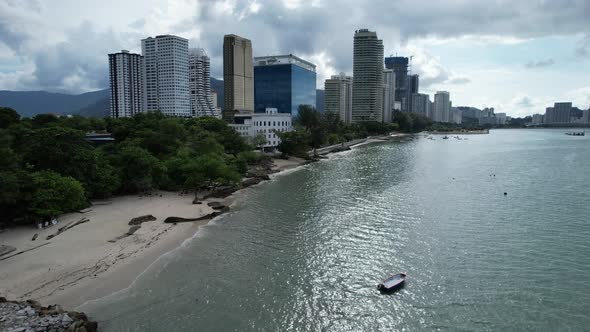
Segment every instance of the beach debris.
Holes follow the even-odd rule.
[[[0,261],[6,260],[7,259],[21,254],[29,251],[34,250],[45,245],[50,244],[50,242],[45,242],[47,243],[44,243],[35,247],[29,249],[23,250],[8,256],[0,258]]]
[[[229,196],[239,189],[238,187],[234,186],[220,186],[215,189],[209,193],[205,195],[204,195],[203,199],[212,198],[224,198]]]
[[[129,236],[134,234],[135,232],[141,228],[141,226],[137,225],[131,227],[130,228],[126,234],[127,235]]]
[[[176,217],[172,216],[165,219],[163,223],[177,223],[188,222],[206,220],[212,219],[224,213],[229,211],[229,207],[225,206],[220,210],[195,218],[188,218]]]
[[[84,217],[84,218],[81,219],[75,222],[73,221],[70,222],[64,226],[58,229],[58,232],[54,234],[49,235],[45,238],[48,240],[72,228],[76,226],[87,222],[90,221],[89,219]]]
[[[145,222],[152,221],[156,220],[157,218],[152,215],[144,215],[142,216],[136,217],[131,219],[128,224],[129,225],[139,225]]]
[[[32,237],[32,241],[35,241],[38,237],[39,234],[37,233],[33,235],[35,236]]]
[[[212,208],[215,209],[220,209],[225,206],[221,203],[217,201],[211,201],[213,202],[208,202],[207,205]]]
[[[12,246],[6,245],[0,245],[0,256],[3,256],[16,250],[16,248]]]

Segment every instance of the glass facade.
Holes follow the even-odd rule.
[[[316,73],[293,64],[282,64],[278,65],[254,66],[255,113],[264,113],[267,108],[277,108],[279,113],[290,113],[294,119],[298,114],[297,110],[300,105],[310,105],[316,108]]]

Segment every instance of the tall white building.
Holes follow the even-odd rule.
[[[324,106],[325,112],[333,112],[339,114],[341,120],[349,125],[352,120],[352,77],[344,75],[346,73],[340,73],[340,75],[334,75],[329,79],[325,80],[325,97]]]
[[[142,55],[130,53],[126,49],[118,53],[109,54],[109,63],[110,85],[111,92],[110,99],[110,113],[112,118],[127,117],[131,117],[144,110],[143,104],[144,100],[143,95],[143,72]]]
[[[394,105],[395,101],[395,73],[390,69],[384,69],[383,72],[383,122],[388,123],[392,122],[393,118]]]
[[[434,121],[447,123],[450,122],[450,106],[451,108],[450,100],[450,96],[449,92],[445,91],[437,91],[434,98]]]
[[[209,116],[217,116],[215,107],[213,105],[210,83],[210,60],[203,48],[191,48],[189,51],[189,67],[191,106],[191,112],[194,117]]]
[[[146,109],[149,112],[159,111],[166,115],[180,117],[192,117],[189,84],[189,65],[188,40],[177,36],[169,35],[161,35],[154,38],[150,37],[142,40],[142,51],[144,58],[144,94]]]
[[[228,125],[235,129],[241,136],[250,140],[259,135],[266,137],[266,143],[261,147],[268,148],[274,148],[281,142],[280,139],[275,132],[286,132],[292,130],[292,118],[290,113],[279,113],[277,108],[266,108],[265,113],[256,113],[244,112],[234,114],[234,122]]]
[[[353,47],[353,86],[352,109],[352,122],[375,121],[383,122],[383,72],[384,50],[382,40],[378,39],[376,33],[367,29],[360,29],[355,32]]]

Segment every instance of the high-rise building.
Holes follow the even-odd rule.
[[[554,122],[555,116],[554,108],[552,107],[547,107],[545,111],[545,114],[543,118],[545,124],[555,123]]]
[[[450,97],[449,92],[445,91],[437,91],[434,98],[434,121],[447,123],[450,122],[450,108],[451,106],[450,101]]]
[[[395,75],[392,70],[388,69],[384,69],[383,72],[383,122],[387,123],[392,122],[393,118],[394,107],[395,99]]]
[[[430,112],[430,107],[431,101],[430,103],[429,95],[427,94],[414,93],[412,96],[412,109],[411,111],[415,113],[420,114],[426,117],[431,117]]]
[[[142,52],[144,59],[144,98],[147,112],[159,111],[166,115],[180,117],[192,117],[190,100],[189,81],[189,71],[188,40],[174,35],[161,35],[154,38],[150,37],[142,40]]]
[[[572,103],[570,102],[558,102],[554,103],[554,112],[555,116],[554,119],[554,123],[569,123],[570,121],[571,114],[572,108]]]
[[[224,36],[223,49],[223,64],[224,86],[224,119],[231,120],[236,112],[254,112],[254,106],[253,65],[252,48],[252,44],[250,40],[235,35],[232,34]]]
[[[383,41],[377,38],[377,34],[367,29],[360,29],[355,32],[353,47],[353,88],[352,111],[352,122],[375,121],[383,121],[383,51]]]
[[[411,112],[413,108],[412,107],[412,95],[418,93],[419,91],[419,75],[415,74],[413,75],[409,75],[407,76],[405,93],[406,93],[405,99],[403,101],[406,103],[402,103],[402,109],[408,112]]]
[[[127,117],[131,117],[138,113],[143,112],[144,108],[143,87],[143,60],[142,55],[131,53],[125,49],[118,53],[109,54],[109,62],[110,84],[111,93],[110,98],[110,113],[112,118]]]
[[[346,76],[344,72],[339,75],[334,75],[329,79],[325,79],[325,112],[333,112],[339,114],[341,120],[348,124],[352,121],[352,76]]]
[[[190,84],[191,108],[192,116],[196,117],[207,116],[217,116],[215,107],[213,105],[210,83],[210,60],[203,48],[191,48],[189,51],[189,70]]]
[[[395,75],[396,90],[395,93],[395,101],[400,102],[403,109],[403,100],[406,96],[406,92],[408,69],[409,59],[406,57],[399,57],[389,57],[385,58],[385,67],[388,69],[392,69]]]
[[[295,119],[298,115],[298,109],[300,105],[309,105],[316,108],[316,66],[296,56],[290,54],[284,55],[257,57],[254,60],[254,109],[256,113],[264,113],[267,108],[277,108],[279,113],[289,113]]]

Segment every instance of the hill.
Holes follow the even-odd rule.
[[[0,106],[14,108],[22,117],[31,117],[38,114],[49,113],[60,115],[75,114],[87,117],[105,117],[110,115],[110,89],[105,89],[76,95],[61,93],[53,93],[45,91],[16,91],[0,90]],[[223,107],[223,100],[224,94],[223,81],[211,77],[211,90],[217,92],[217,102],[218,106]]]
[[[50,113],[62,115],[69,114],[76,114],[81,110],[92,106],[106,99],[108,106],[109,93],[109,89],[100,90],[76,95],[60,93],[54,93],[43,91],[10,91],[4,90],[0,91],[0,106],[10,107],[16,110],[21,116],[28,117],[43,113]]]

